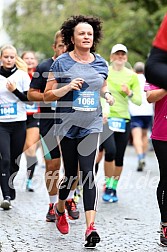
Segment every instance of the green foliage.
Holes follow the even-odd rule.
[[[132,65],[137,61],[145,61],[151,47],[152,41],[167,9],[166,0],[127,0],[86,0],[82,1],[78,0],[15,0],[5,12],[4,17],[4,21],[5,27],[18,51],[21,52],[24,50],[33,50],[41,54],[43,58],[52,56],[52,51],[51,46],[53,42],[53,38],[55,33],[66,19],[72,15],[78,15],[78,14],[98,16],[103,22],[103,38],[97,50],[106,60],[109,60],[110,51],[113,45],[117,43],[123,43],[128,47],[129,55],[129,60]]]
[[[122,1],[126,3],[129,2],[133,3],[133,8],[136,12],[139,8],[144,8],[148,13],[153,14],[158,10],[162,9],[167,6],[165,5],[167,4],[166,0],[132,0],[126,1],[128,0],[124,0]]]

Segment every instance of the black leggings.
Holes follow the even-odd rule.
[[[8,196],[10,196],[10,188],[11,184],[19,169],[19,165],[21,156],[21,152],[22,153],[26,135],[26,124],[25,120],[20,122],[0,122],[0,183],[3,196],[3,197]]]
[[[96,151],[97,150],[98,134],[91,134],[83,138],[78,138],[72,139],[65,137],[61,140],[60,145],[64,166],[65,171],[65,175],[63,179],[59,188],[59,199],[64,200],[67,198],[71,188],[77,178],[78,166],[79,163],[80,175],[80,182],[83,186],[83,196],[84,210],[87,211],[92,210],[96,210],[97,204],[97,197],[98,199],[97,189],[94,180],[94,170]]]
[[[123,166],[124,154],[128,143],[130,132],[130,124],[128,121],[126,124],[126,131],[124,132],[113,132],[108,128],[108,124],[106,124],[104,125],[104,129],[100,136],[100,144],[99,151],[103,151],[103,148],[105,151],[105,161],[110,162],[114,160],[115,160],[115,165],[118,166]],[[106,136],[110,136],[106,139],[105,141]]]
[[[148,83],[155,84],[155,85],[165,89],[167,90],[167,51],[165,51],[155,47],[153,47],[147,60],[145,67],[145,76]]]
[[[160,174],[160,180],[157,189],[157,199],[159,206],[161,217],[161,221],[163,222],[167,222],[167,160],[166,156],[167,150],[167,141],[163,141],[155,140],[153,139],[152,141],[156,156],[158,161]]]

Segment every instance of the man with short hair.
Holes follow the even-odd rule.
[[[46,60],[37,66],[36,71],[34,75],[30,84],[30,88],[28,92],[28,96],[29,100],[36,101],[40,101],[40,114],[35,116],[40,116],[40,133],[41,141],[43,149],[46,166],[45,179],[46,185],[50,200],[49,208],[48,212],[46,216],[46,221],[50,222],[54,222],[55,220],[54,204],[58,202],[58,190],[57,185],[59,177],[59,172],[61,163],[60,160],[60,151],[57,143],[53,133],[54,129],[54,114],[55,104],[47,103],[46,105],[43,101],[43,95],[45,88],[48,76],[49,71],[52,64],[56,58],[66,51],[66,47],[62,40],[62,35],[60,30],[55,34],[54,43],[52,46],[54,53],[53,57]],[[79,212],[76,207],[76,205],[73,199],[74,197],[74,192],[76,187],[77,181],[73,186],[68,198],[66,202],[66,206],[68,213],[70,219],[79,219]]]

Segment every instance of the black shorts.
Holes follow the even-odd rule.
[[[39,120],[33,117],[33,115],[27,115],[26,126],[27,130],[29,128],[37,127],[38,129],[40,124],[39,121]]]
[[[44,158],[47,160],[56,159],[56,158],[60,158],[60,152],[59,147],[57,143],[56,137],[54,135],[54,120],[50,119],[44,119],[40,120],[40,134],[41,142],[44,154]]]

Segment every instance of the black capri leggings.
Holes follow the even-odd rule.
[[[167,150],[167,141],[161,141],[152,139],[152,141],[156,156],[158,161],[160,174],[160,180],[157,189],[157,199],[161,215],[161,221],[163,222],[167,222],[167,160],[166,156]]]
[[[65,172],[64,177],[60,185],[59,190],[59,199],[64,200],[67,198],[73,183],[77,179],[78,165],[79,163],[80,175],[80,182],[83,186],[83,196],[84,210],[87,211],[92,210],[96,210],[97,204],[97,199],[98,197],[97,190],[94,179],[94,170],[96,151],[97,150],[98,134],[94,133],[96,134],[91,134],[83,138],[77,138],[73,139],[65,137],[61,140],[60,145],[64,166]]]
[[[115,160],[115,165],[118,166],[123,166],[124,155],[129,138],[130,132],[130,122],[127,122],[126,124],[126,128],[125,132],[113,132],[108,128],[108,124],[105,124],[103,130],[103,131],[100,136],[100,144],[99,151],[103,151],[104,148],[105,152],[105,161],[110,162],[114,160]],[[110,136],[106,139],[105,141],[106,136]]]

